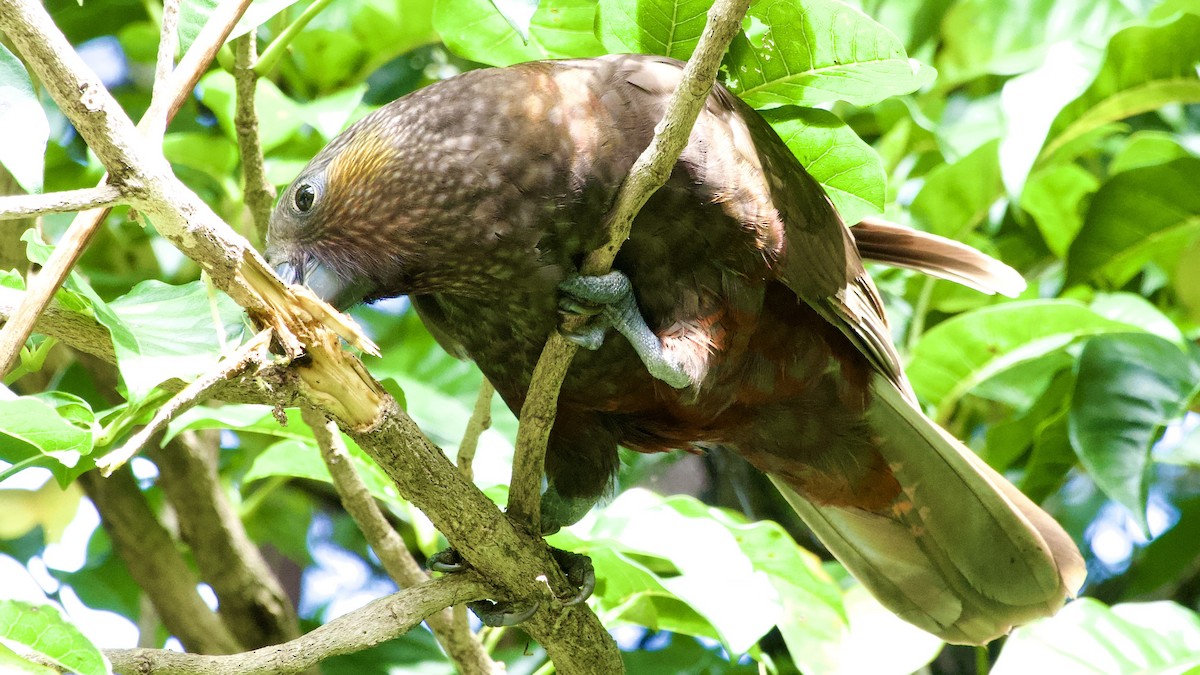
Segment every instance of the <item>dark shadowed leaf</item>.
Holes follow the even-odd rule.
[[[1145,509],[1151,460],[1150,451],[1167,424],[1181,417],[1200,386],[1200,366],[1175,344],[1150,334],[1117,334],[1092,337],[1085,345],[1076,368],[1076,386],[1070,413],[1070,437],[1082,463],[1100,488],[1113,499],[1128,508],[1146,530]]]

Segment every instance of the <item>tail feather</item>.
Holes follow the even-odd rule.
[[[908,403],[895,385],[880,375],[872,381],[873,401],[867,416],[880,450],[903,490],[887,513],[818,504],[805,498],[801,490],[776,477],[772,477],[792,506],[843,564],[888,607],[903,618],[951,643],[982,644],[1008,632],[1012,627],[1054,612],[1081,587],[1085,572],[1081,556],[1066,532],[1049,516],[966,448]]]
[[[879,219],[869,218],[860,222],[850,230],[864,259],[914,270],[939,278],[953,281],[988,294],[1000,293],[1014,298],[1025,289],[1026,283],[1017,271],[1005,264],[973,248],[953,240]]]

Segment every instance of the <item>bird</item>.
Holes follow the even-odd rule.
[[[1025,285],[1017,271],[963,244],[874,218],[848,228],[823,190],[761,116],[720,84],[715,84],[665,185],[642,208],[608,275],[586,277],[578,272],[585,254],[607,241],[606,215],[636,158],[648,145],[682,72],[679,60],[645,55],[610,55],[471,70],[401,97],[352,125],[320,151],[282,194],[269,224],[265,256],[288,283],[303,283],[338,308],[406,294],[433,337],[452,355],[473,360],[513,412],[521,409],[535,363],[565,313],[590,315],[590,325],[566,336],[583,345],[564,379],[547,450],[541,513],[545,533],[577,521],[613,488],[620,445],[643,453],[726,447],[766,474],[828,550],[892,612],[950,643],[983,644],[1026,622],[1056,612],[1083,584],[1086,569],[1076,544],[1055,520],[923,412],[894,348],[881,296],[864,266],[864,259],[918,270],[989,292],[1018,293]]]

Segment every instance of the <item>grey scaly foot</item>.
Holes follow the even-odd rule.
[[[596,583],[595,572],[590,559],[584,555],[565,551],[551,547],[552,556],[563,571],[568,580],[578,590],[575,594],[561,601],[568,606],[584,602],[593,593]],[[488,600],[482,600],[466,604],[486,626],[515,626],[529,619],[539,609],[540,603],[499,602]],[[436,553],[428,559],[429,570],[447,573],[462,572],[470,567],[457,551],[451,548]]]
[[[601,276],[571,275],[558,285],[563,296],[558,304],[561,311],[586,316],[596,316],[597,320],[579,333],[562,332],[565,337],[588,349],[597,350],[603,342],[605,330],[609,327],[614,328],[628,340],[646,366],[651,375],[677,389],[695,384],[682,367],[668,356],[661,340],[646,323],[637,305],[628,277],[617,270]]]

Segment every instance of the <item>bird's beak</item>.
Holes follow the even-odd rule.
[[[361,302],[371,287],[370,282],[345,279],[312,256],[305,256],[304,261],[286,260],[275,266],[276,273],[288,284],[304,284],[317,296],[337,309],[342,310]]]

